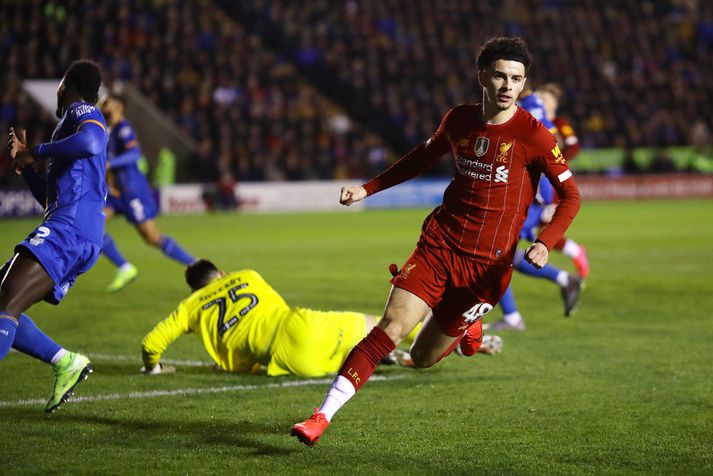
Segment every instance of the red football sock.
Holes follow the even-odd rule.
[[[566,243],[567,239],[564,235],[559,241],[557,241],[553,248],[559,251],[562,251]]]
[[[364,383],[369,379],[378,365],[385,356],[395,349],[395,344],[382,328],[375,326],[367,336],[351,351],[338,374],[348,379],[353,384],[355,389],[359,390]]]

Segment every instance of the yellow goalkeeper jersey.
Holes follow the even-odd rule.
[[[270,362],[271,350],[275,337],[289,315],[291,310],[282,297],[254,270],[241,270],[215,280],[186,299],[164,320],[159,323],[143,340],[142,349],[147,364],[156,365],[166,348],[183,334],[195,333],[214,360],[222,369],[237,372],[248,372],[257,364],[265,366]]]

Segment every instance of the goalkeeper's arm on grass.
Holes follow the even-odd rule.
[[[142,358],[144,365],[140,370],[142,373],[150,375],[162,374],[175,372],[175,368],[160,363],[160,358],[169,346],[176,340],[183,335],[191,332],[189,325],[189,317],[186,307],[181,303],[167,318],[157,324],[144,338],[142,342]]]

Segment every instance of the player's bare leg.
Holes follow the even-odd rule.
[[[116,266],[117,270],[114,278],[107,288],[107,292],[117,292],[135,280],[138,276],[138,269],[131,262],[127,261],[119,250],[111,235],[106,230],[103,239],[103,245],[102,252],[109,261]],[[104,207],[105,223],[107,223],[115,214],[114,208]]]
[[[0,276],[2,283],[0,290],[0,313],[12,316],[17,320],[19,316],[37,302],[42,300],[44,296],[52,290],[55,284],[42,266],[35,260],[23,254],[18,253],[9,264],[8,269],[4,269]]]
[[[392,287],[385,309],[383,318],[377,324],[391,339],[395,345],[400,344],[418,324],[422,321],[431,313],[431,309],[421,298],[410,292],[397,287]]]
[[[455,343],[460,340],[461,336],[455,337],[447,335],[442,329],[431,314],[427,318],[412,345],[410,349],[410,353],[415,367],[422,368],[431,367],[440,360],[455,347]]]
[[[52,393],[44,411],[53,412],[69,399],[77,385],[93,371],[89,359],[78,353],[69,352],[57,345],[39,330],[24,312],[51,292],[55,284],[42,266],[30,256],[17,254],[9,264],[0,271],[1,284],[0,289],[0,316],[4,319],[14,319],[17,327],[19,321],[24,326],[30,326],[35,341],[31,347],[25,342],[19,346],[19,338],[12,346],[36,358],[41,357],[32,351],[38,349],[37,339],[41,340],[42,345],[53,345],[57,351],[52,357],[46,356],[43,360],[51,365],[55,374],[55,380]],[[23,327],[23,333],[28,334],[27,328]]]
[[[499,353],[502,348],[502,340],[499,336],[483,334],[482,320],[478,320],[467,328],[463,334],[455,337],[446,334],[431,313],[426,319],[411,347],[410,352],[415,367],[424,368],[431,367],[455,350],[460,356],[469,357],[479,352],[484,354],[493,355]]]
[[[162,236],[156,224],[155,220],[150,219],[136,225],[136,227],[143,240],[148,244],[155,247],[161,247],[162,241]]]
[[[0,360],[4,359],[13,345],[22,313],[52,290],[54,283],[41,265],[29,257],[16,253],[11,260],[0,268]]]
[[[292,427],[291,434],[307,445],[312,446],[318,441],[336,412],[364,385],[383,358],[395,349],[396,345],[409,335],[412,329],[430,313],[430,308],[422,299],[411,293],[400,288],[392,287],[383,318],[352,351],[345,361],[339,374],[333,382],[322,404],[309,419]]]
[[[160,232],[154,219],[149,219],[141,223],[136,224],[136,228],[143,239],[148,244],[158,248],[167,256],[187,266],[194,262],[195,258],[189,254],[171,237]]]

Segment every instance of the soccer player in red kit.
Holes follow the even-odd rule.
[[[477,60],[479,82],[483,89],[483,103],[457,106],[449,111],[432,137],[412,150],[384,172],[362,186],[342,187],[340,202],[348,205],[417,176],[434,166],[443,155],[450,151],[455,161],[456,174],[444,194],[443,203],[426,218],[417,248],[392,281],[393,286],[381,321],[350,353],[321,405],[309,419],[292,427],[291,434],[310,447],[318,441],[334,415],[367,381],[382,358],[394,349],[421,320],[425,321],[410,350],[415,367],[431,367],[458,346],[461,354],[470,355],[477,347],[482,327],[481,318],[495,306],[508,285],[512,272],[512,263],[520,230],[534,196],[540,174],[545,173],[562,198],[552,220],[526,252],[526,258],[537,267],[547,264],[549,251],[564,233],[579,209],[579,192],[554,137],[526,111],[517,106],[516,101],[525,84],[531,57],[526,44],[521,38],[490,38],[483,46]]]

